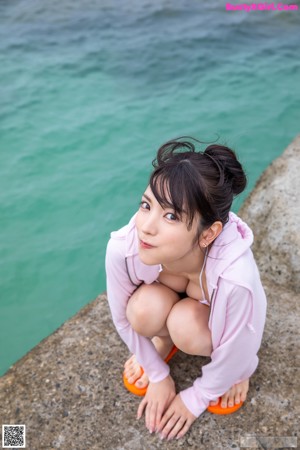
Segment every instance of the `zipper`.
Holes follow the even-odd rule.
[[[133,286],[134,285],[135,287],[139,287],[142,282],[143,281],[137,280],[140,281],[140,284],[138,284],[134,283],[130,275],[128,266],[127,257],[125,257],[125,263],[127,274],[129,279]]]
[[[213,303],[215,299],[215,296],[217,289],[216,287],[215,289],[213,289],[210,302],[210,310],[209,317],[209,321],[210,323],[211,319],[213,308]]]

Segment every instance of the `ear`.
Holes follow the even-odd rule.
[[[215,221],[210,227],[203,231],[199,239],[199,241],[200,247],[204,248],[209,246],[219,235],[222,231],[223,227],[222,223],[219,221]]]

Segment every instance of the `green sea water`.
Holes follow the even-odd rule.
[[[104,258],[106,245],[110,232],[127,223],[136,209],[147,180],[156,149],[168,139],[182,135],[192,135],[204,141],[218,140],[236,149],[249,177],[248,189],[234,205],[235,212],[266,166],[279,155],[300,130],[300,55],[299,12],[255,11],[250,13],[225,11],[225,1],[151,1],[83,0],[79,2],[61,1],[12,0],[0,2],[0,288],[0,376],[13,363],[105,289]]]

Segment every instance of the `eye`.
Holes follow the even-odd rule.
[[[177,221],[178,219],[178,217],[173,213],[168,213],[164,216],[169,220],[173,221]]]
[[[142,209],[150,210],[150,206],[147,202],[142,200],[139,204],[139,207]]]

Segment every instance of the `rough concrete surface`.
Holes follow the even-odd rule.
[[[299,340],[298,329],[300,301],[299,278],[300,257],[295,244],[299,241],[299,230],[297,226],[299,202],[291,203],[290,192],[290,180],[292,179],[294,197],[300,194],[299,180],[294,177],[294,173],[300,173],[299,148],[299,136],[282,156],[263,175],[241,211],[241,216],[248,219],[255,232],[257,243],[254,248],[268,299],[267,321],[262,346],[259,353],[260,363],[256,373],[251,377],[248,399],[239,411],[230,416],[216,416],[206,412],[194,423],[191,429],[183,439],[170,442],[161,441],[157,435],[150,435],[146,429],[143,420],[137,421],[135,417],[140,399],[128,393],[122,386],[122,367],[129,353],[115,331],[110,316],[106,296],[102,294],[16,363],[0,380],[0,424],[26,424],[26,449],[35,450],[45,449],[82,450],[226,449],[258,448],[263,449],[296,448],[299,423],[299,370],[297,345]],[[198,375],[202,365],[207,363],[209,359],[177,353],[169,364],[178,390],[188,387]],[[284,272],[289,251],[294,253],[289,267],[294,277],[278,275],[268,254],[277,255],[276,263]],[[292,231],[294,245],[284,246],[284,254],[277,252],[276,241],[278,234],[288,237],[288,228]],[[279,219],[277,215],[280,203],[289,207]]]
[[[273,161],[257,182],[256,186],[243,205],[239,213],[253,229],[255,236],[253,250],[259,260],[261,276],[265,280],[286,286],[300,292],[300,203],[299,199],[300,189],[300,134],[287,148],[282,156]]]

